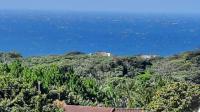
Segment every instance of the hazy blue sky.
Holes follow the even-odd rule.
[[[151,12],[172,13],[200,13],[200,0],[0,0],[0,9],[23,9],[44,10],[62,10],[83,11],[100,11],[129,12]]]

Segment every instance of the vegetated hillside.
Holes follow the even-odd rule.
[[[200,51],[192,51],[169,57],[158,57],[149,59],[145,59],[139,56],[127,57],[111,57],[82,54],[76,54],[72,53],[61,55],[24,58],[16,53],[0,53],[0,112],[11,112],[9,111],[17,112],[48,112],[50,111],[55,112],[61,111],[52,104],[57,99],[65,101],[67,104],[78,105],[104,106],[107,107],[134,108],[143,108],[149,111],[155,111],[159,112],[163,111],[182,112],[184,111],[189,112],[197,109],[200,105]]]

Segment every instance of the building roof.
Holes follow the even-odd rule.
[[[64,112],[143,112],[143,110],[141,109],[126,109],[120,108],[122,109],[118,108],[112,108],[98,107],[84,106],[79,106],[69,105],[65,105],[64,108]]]
[[[69,105],[65,105],[64,110],[64,112],[113,112],[113,108],[109,108],[97,107],[83,106],[79,106]]]

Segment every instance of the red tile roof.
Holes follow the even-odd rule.
[[[127,109],[113,108],[98,107],[84,106],[79,106],[69,105],[65,105],[64,108],[64,112],[145,112],[141,109]]]
[[[109,108],[97,107],[83,106],[77,106],[69,105],[65,105],[64,110],[64,112],[113,112],[114,109],[113,108]]]

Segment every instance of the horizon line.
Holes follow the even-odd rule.
[[[6,8],[2,9],[0,7],[0,12],[6,11],[13,12],[39,12],[43,13],[41,12],[60,13],[87,13],[92,14],[90,13],[103,14],[140,14],[155,15],[153,14],[158,15],[196,15],[198,14],[199,16],[200,12],[170,12],[169,10],[169,12],[149,11],[150,12],[144,11],[116,11],[118,10],[114,11],[108,11],[92,10],[70,10],[54,9],[55,10],[47,9],[4,9]]]

